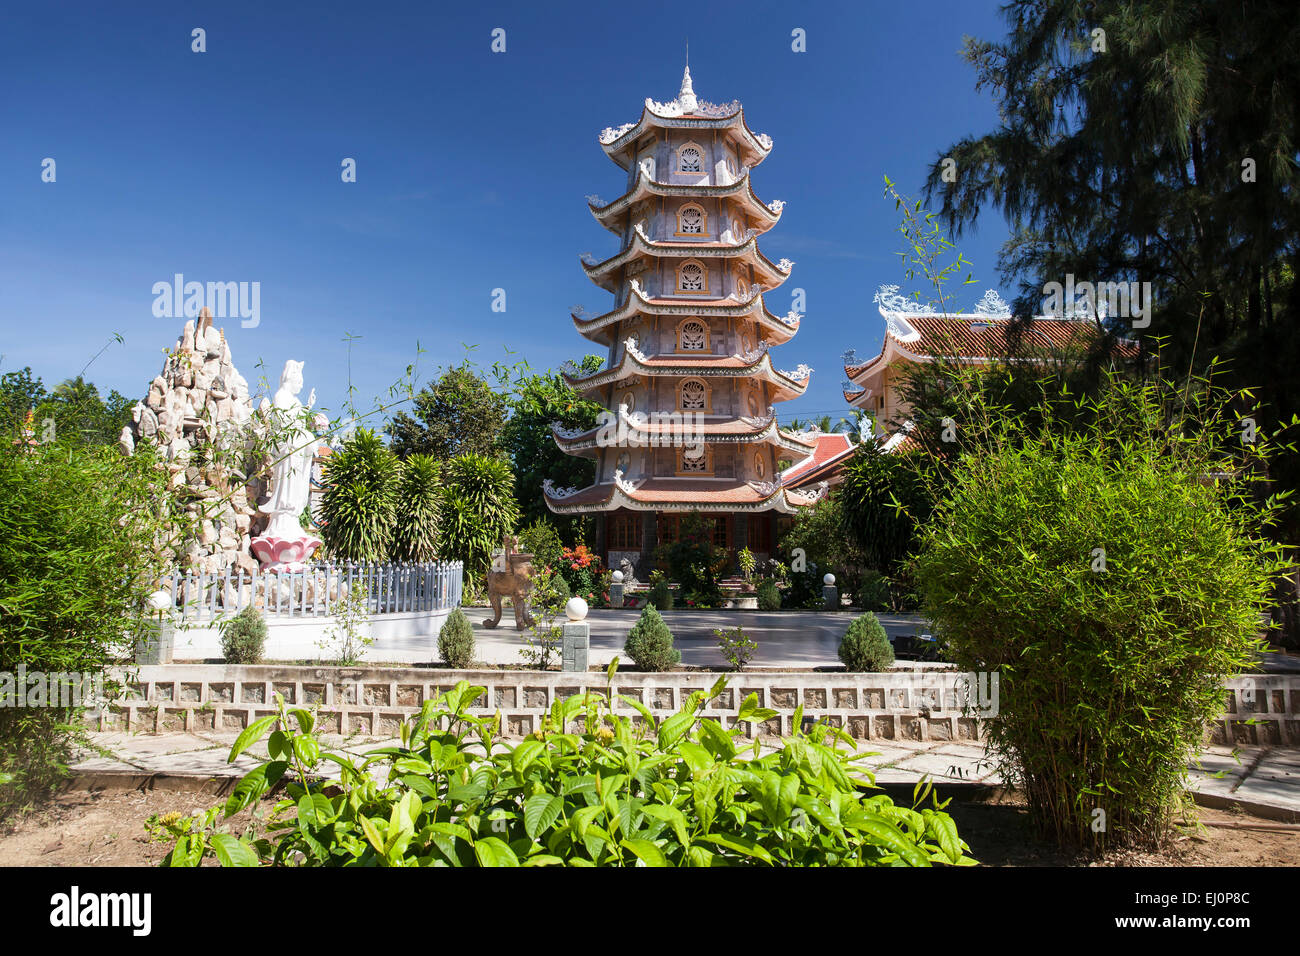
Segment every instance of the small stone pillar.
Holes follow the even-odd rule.
[[[565,612],[568,619],[562,626],[562,651],[561,670],[584,672],[588,670],[589,645],[589,623],[585,620],[588,609],[587,603],[582,598],[574,597],[566,604]]]
[[[824,576],[823,583],[823,594],[824,608],[827,610],[840,610],[840,601],[838,591],[835,585],[835,575],[828,573]]]
[[[143,665],[169,664],[173,661],[175,629],[170,616],[172,601],[169,593],[160,590],[152,593],[146,601],[145,607],[150,613],[145,619],[134,640],[133,656],[135,663]]]
[[[613,608],[622,608],[624,605],[624,580],[623,573],[618,570],[612,571],[609,599],[609,605]]]

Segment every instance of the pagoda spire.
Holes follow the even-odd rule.
[[[684,72],[681,88],[677,98],[677,103],[684,113],[694,112],[698,107],[698,102],[692,86],[692,80],[689,68],[689,63],[687,63]]]

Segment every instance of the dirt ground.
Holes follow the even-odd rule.
[[[1116,853],[1103,860],[1074,859],[1036,841],[1027,823],[1024,808],[1011,799],[999,803],[954,802],[948,806],[963,837],[971,846],[971,854],[983,864],[997,866],[1300,866],[1300,828],[1282,830],[1277,823],[1243,814],[1199,807],[1202,830],[1190,829],[1162,853]],[[216,805],[222,798],[214,793],[191,790],[106,790],[67,790],[46,806],[0,828],[0,866],[155,866],[170,847],[149,838],[144,823],[151,815],[175,812],[185,815]],[[240,825],[247,824],[248,811],[236,819]],[[269,813],[270,803],[262,801],[261,815]]]

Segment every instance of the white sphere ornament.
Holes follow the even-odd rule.
[[[570,621],[576,622],[584,620],[588,612],[588,606],[586,601],[579,597],[573,597],[566,603],[565,610],[566,615]]]
[[[828,586],[833,586],[835,583],[835,576],[831,573],[827,573],[823,579],[824,585]]]
[[[621,584],[624,580],[624,574],[619,570],[612,571],[611,581],[615,584]]]
[[[146,600],[146,605],[148,609],[156,611],[161,611],[169,608],[172,604],[172,599],[170,593],[160,589],[151,593]]]

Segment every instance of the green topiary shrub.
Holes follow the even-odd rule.
[[[244,608],[231,618],[220,625],[222,653],[227,662],[238,664],[256,664],[262,660],[267,630],[266,622],[258,609],[250,605]]]
[[[777,583],[768,577],[759,582],[756,588],[757,605],[760,610],[769,611],[779,610],[781,606],[781,596]]]
[[[647,598],[647,606],[662,610],[671,610],[674,605],[674,596],[667,578],[660,572],[652,572],[651,586]]]
[[[321,506],[323,521],[321,536],[333,560],[362,562],[383,561],[388,557],[396,518],[401,466],[397,458],[373,432],[363,428],[357,430],[325,464],[325,487]]]
[[[397,495],[396,518],[392,539],[391,556],[396,561],[429,562],[436,558],[436,553],[441,502],[441,484],[438,461],[429,455],[412,454],[403,461]]]
[[[652,606],[646,606],[627,637],[624,650],[642,671],[665,671],[680,662],[680,652],[674,649],[672,635],[658,610]]]
[[[455,608],[443,624],[440,630],[438,640],[439,653],[443,661],[454,668],[461,669],[470,667],[474,661],[476,648],[472,624],[459,607]]]
[[[562,575],[558,574],[553,575],[552,586],[554,593],[554,600],[561,611],[573,595],[571,590]]]
[[[837,655],[848,671],[873,672],[886,670],[894,663],[895,655],[884,629],[873,613],[867,613],[856,618],[851,622],[839,647]]]

